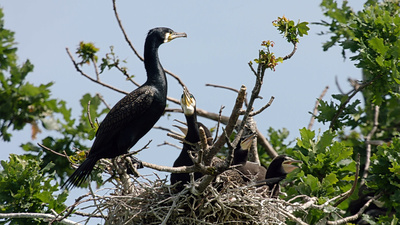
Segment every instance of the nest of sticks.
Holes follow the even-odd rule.
[[[268,186],[259,187],[238,185],[235,183],[224,183],[223,187],[216,188],[211,184],[202,193],[197,195],[191,193],[193,182],[180,192],[174,194],[174,186],[169,185],[168,179],[161,179],[159,178],[154,181],[147,180],[141,183],[136,178],[132,184],[134,186],[131,193],[125,195],[122,189],[116,189],[112,195],[103,197],[100,204],[109,213],[105,224],[201,224],[286,224],[287,219],[292,220],[296,218],[290,213],[301,209],[300,205],[269,197]]]

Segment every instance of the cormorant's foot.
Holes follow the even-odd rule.
[[[141,161],[137,158],[131,155],[132,156],[128,156],[131,158],[132,162],[132,163],[137,165],[136,167],[137,169],[141,169],[144,168],[142,161]]]
[[[138,171],[136,170],[139,169],[144,168],[143,163],[135,157],[131,156],[130,156],[126,158],[127,175],[128,174],[136,176],[134,177],[139,177],[140,175]]]

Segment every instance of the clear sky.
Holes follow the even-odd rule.
[[[213,112],[218,112],[221,105],[226,106],[223,114],[228,115],[236,97],[236,93],[204,86],[207,82],[239,89],[243,83],[250,90],[255,82],[247,63],[257,57],[261,41],[272,40],[276,43],[273,50],[277,56],[283,56],[291,51],[292,46],[284,40],[272,24],[273,20],[284,15],[288,18],[297,21],[318,22],[324,18],[318,1],[311,0],[301,1],[213,1],[209,0],[195,1],[138,1],[118,0],[117,5],[120,17],[127,33],[140,53],[143,52],[144,39],[149,29],[161,26],[169,27],[176,31],[188,33],[187,39],[177,39],[160,47],[160,59],[163,66],[178,75],[196,98],[198,107]],[[123,96],[91,82],[76,72],[65,51],[67,46],[73,53],[80,41],[92,42],[100,49],[99,56],[103,57],[112,45],[119,58],[127,60],[130,74],[134,74],[137,82],[142,83],[146,78],[144,68],[131,51],[125,41],[115,19],[111,1],[79,0],[60,1],[48,0],[35,1],[11,0],[1,0],[0,5],[4,10],[6,28],[14,31],[18,49],[17,53],[21,62],[28,59],[35,65],[34,72],[27,77],[29,81],[36,84],[55,82],[51,89],[53,98],[66,100],[73,111],[73,115],[79,115],[81,110],[79,101],[84,93],[101,93],[109,104],[113,105]],[[362,73],[348,60],[344,61],[339,47],[333,48],[327,52],[322,52],[322,43],[328,40],[329,36],[317,34],[327,29],[317,25],[310,25],[309,36],[301,38],[297,52],[293,58],[277,66],[275,72],[268,71],[260,94],[265,99],[254,104],[256,109],[266,104],[271,96],[276,97],[272,106],[255,118],[259,130],[265,133],[270,126],[276,129],[289,128],[291,140],[298,137],[298,130],[307,126],[316,100],[327,84],[330,88],[324,99],[330,99],[330,94],[339,93],[334,81],[337,76],[342,89],[347,90],[351,88],[347,81],[349,77],[359,79]],[[171,165],[180,151],[168,146],[156,147],[166,140],[178,144],[163,131],[151,130],[133,149],[139,149],[150,140],[153,140],[149,149],[140,153],[139,158],[145,161],[162,165]],[[18,146],[22,143],[30,141],[30,126],[23,131],[13,132],[12,143],[0,142],[0,160],[7,159],[9,153],[22,153]],[[105,71],[100,79],[129,92],[135,88],[116,71]],[[178,83],[168,76],[169,96],[179,99],[182,90]],[[174,114],[161,118],[157,125],[169,128],[174,124],[173,119],[185,120],[182,114]],[[209,126],[215,126],[215,122],[200,118],[199,120]],[[350,5],[359,10],[363,3],[353,1]],[[53,133],[43,132],[34,143]],[[316,123],[313,128],[323,130],[327,127]],[[94,74],[91,66],[83,68],[87,73]]]

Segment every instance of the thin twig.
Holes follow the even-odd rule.
[[[382,77],[382,75],[378,75],[380,76],[377,76],[373,79],[369,81],[359,85],[355,85],[355,87],[351,95],[348,96],[345,102],[341,103],[341,104],[338,110],[331,121],[329,129],[335,129],[335,123],[338,119],[340,115],[346,106],[350,101],[357,93],[365,88],[381,77]]]
[[[90,107],[91,101],[89,100],[87,104],[87,113],[88,119],[92,129],[96,128],[95,127],[92,121],[90,113]]]
[[[22,213],[0,213],[0,218],[30,218],[35,219],[40,218],[45,220],[50,220],[56,218],[57,216],[47,213],[24,213],[20,212]],[[81,225],[78,223],[67,219],[63,219],[57,222],[68,225]]]
[[[272,95],[268,103],[264,106],[258,110],[254,112],[254,111],[249,113],[249,116],[252,117],[259,114],[269,107],[272,103],[275,97],[273,96]]]
[[[283,60],[286,60],[291,58],[295,53],[297,49],[297,43],[293,43],[293,48],[292,52],[284,57],[283,56]]]
[[[215,143],[219,134],[218,135],[220,125],[221,123],[222,112],[225,107],[226,106],[221,106],[219,112],[218,116],[219,115],[217,123],[216,132],[215,137],[213,143]]]
[[[126,94],[130,93],[125,91],[124,91],[112,86],[95,79],[91,77],[82,71],[79,66],[74,59],[68,48],[66,48],[67,53],[69,56],[76,70],[82,75],[93,82],[101,85],[115,91],[126,95]]]
[[[320,103],[320,102],[327,92],[329,88],[329,86],[326,86],[325,88],[319,97],[316,101],[313,111],[313,115],[312,113],[310,121],[308,125],[308,130],[311,130],[313,126],[315,120],[315,116],[316,116],[318,111],[318,107]]]
[[[109,104],[107,104],[107,103],[103,97],[100,93],[96,93],[96,94],[106,107],[111,110],[111,106],[110,108]]]
[[[51,149],[39,143],[36,144],[38,145],[42,148],[53,153],[54,154],[55,154],[59,156],[61,156],[65,158],[69,158],[67,154],[66,156],[66,152],[65,154],[62,154]]]
[[[354,181],[351,189],[342,194],[343,198],[342,196],[333,206],[336,207],[340,204],[345,200],[351,196],[355,190],[357,186],[359,174],[360,168],[360,155],[358,152],[357,156],[356,167],[356,171]]]

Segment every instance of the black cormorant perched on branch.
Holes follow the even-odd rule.
[[[185,138],[185,141],[194,144],[198,143],[200,141],[199,124],[197,121],[196,106],[196,101],[193,95],[189,93],[185,87],[184,91],[181,97],[181,106],[183,111],[186,118],[187,126],[187,130]],[[194,146],[187,143],[183,143],[183,147],[181,153],[175,161],[172,167],[189,166],[193,165],[193,161],[189,156],[189,151],[195,151],[196,149]],[[179,190],[183,189],[183,185],[190,182],[190,177],[189,173],[172,173],[170,179],[172,185],[180,181],[181,183],[176,187],[178,191]],[[195,180],[201,177],[203,175],[197,172],[193,174]]]
[[[235,168],[240,171],[243,181],[247,182],[253,179],[253,180],[257,181],[264,180],[265,178],[267,169],[264,167],[254,162],[248,161],[248,156],[249,150],[252,144],[253,139],[256,137],[256,133],[242,139],[234,150],[234,156],[233,160],[232,165],[242,165],[242,166]]]
[[[165,73],[158,56],[158,49],[160,45],[180,37],[186,37],[186,33],[178,33],[168,28],[154,28],[148,32],[145,43],[144,50],[144,63],[147,74],[147,81],[141,86],[123,98],[112,108],[98,128],[96,138],[86,159],[63,185],[69,188],[72,186],[80,186],[83,181],[87,178],[93,169],[97,161],[102,158],[112,158],[127,153],[129,149],[135,145],[139,139],[143,137],[153,126],[159,119],[164,112],[166,106],[167,92],[167,82]]]
[[[277,197],[279,193],[279,182],[286,178],[287,174],[300,167],[292,164],[294,163],[302,163],[302,161],[294,159],[285,155],[278,155],[280,156],[275,157],[268,167],[264,181],[260,181],[260,184],[264,184],[268,185],[270,191],[272,191],[271,197]]]

